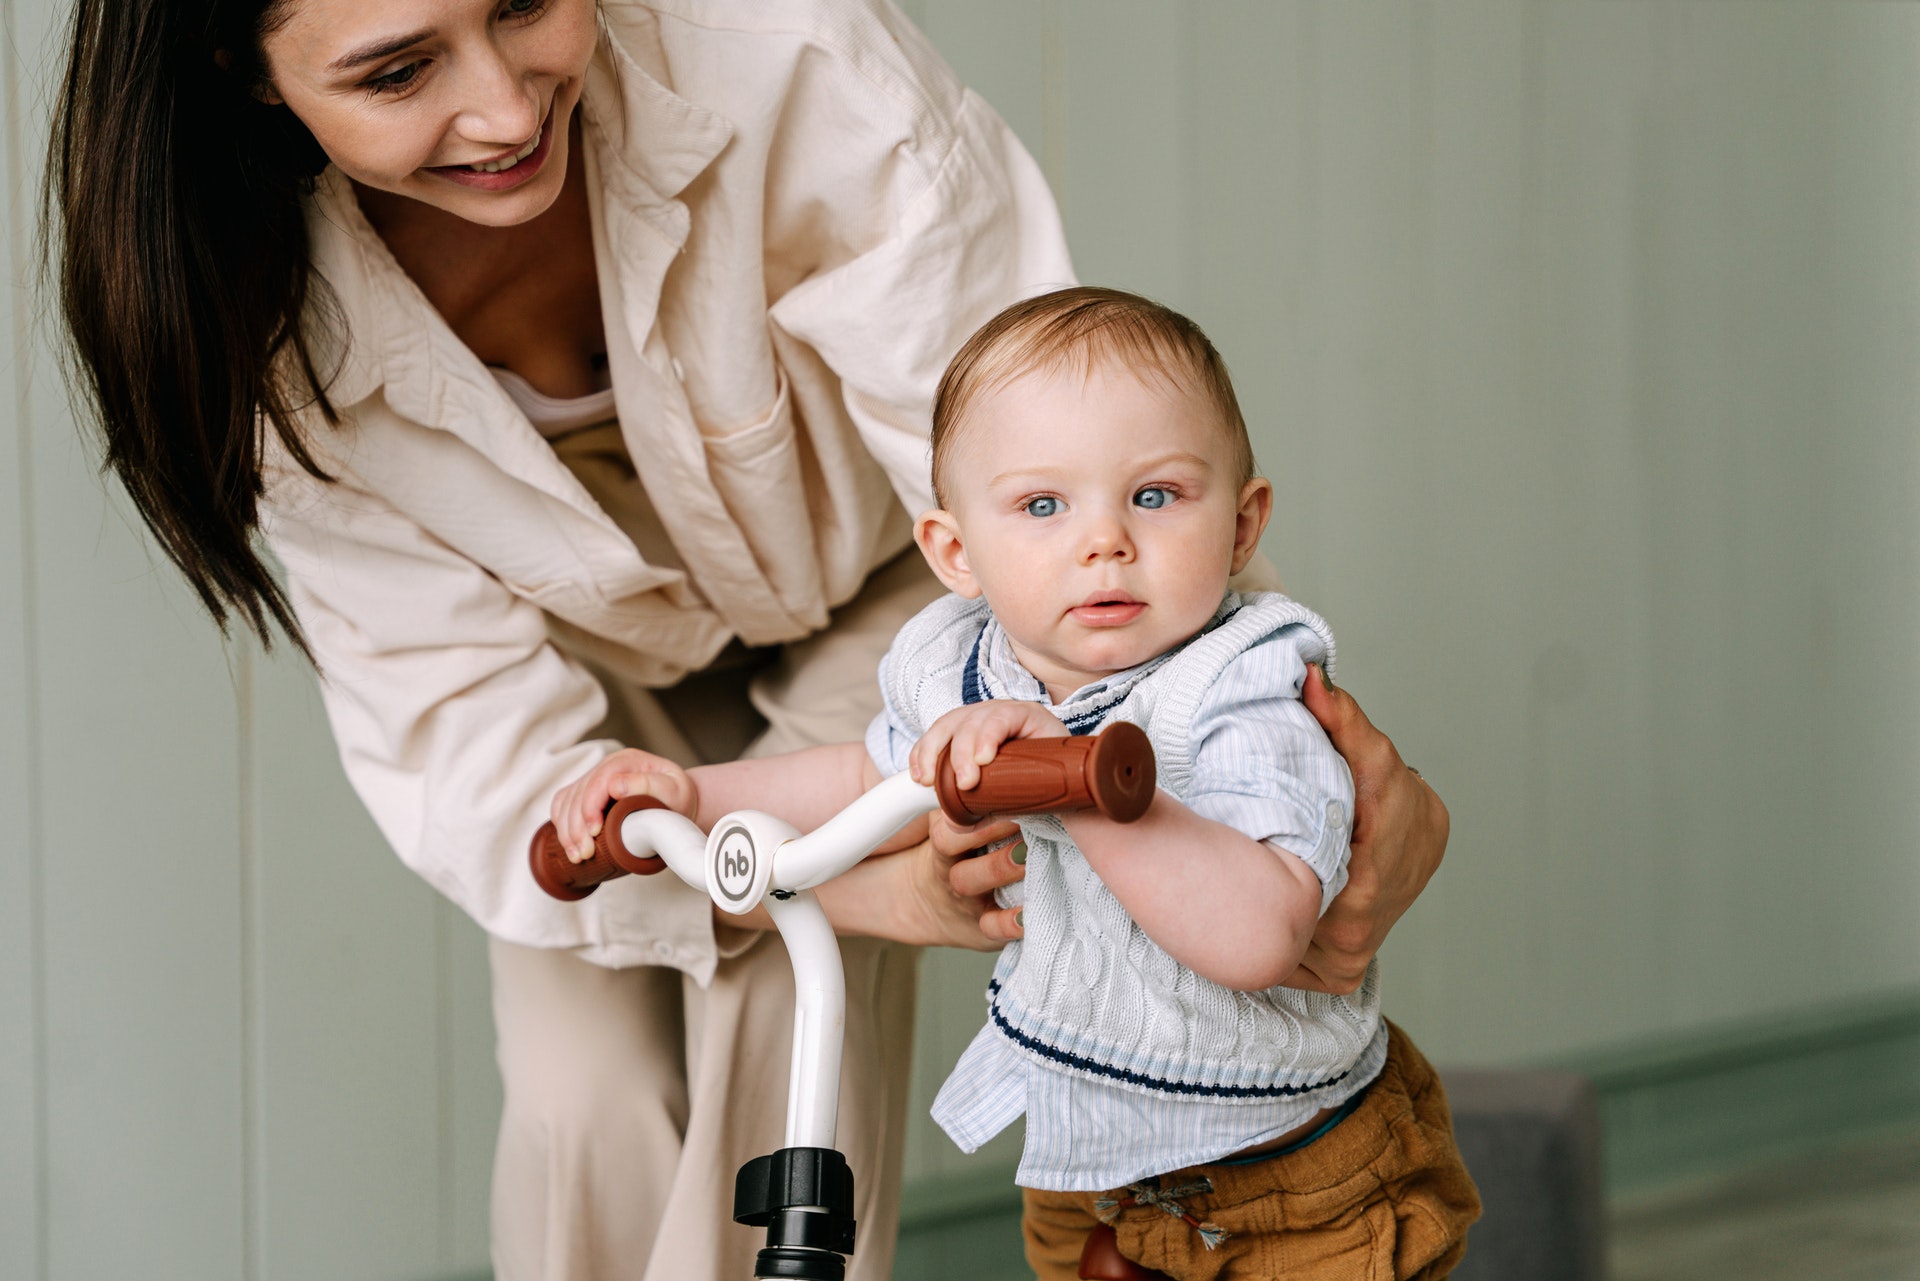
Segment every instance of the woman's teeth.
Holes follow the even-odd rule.
[[[467,165],[468,170],[485,173],[496,173],[513,167],[530,155],[538,146],[541,135],[537,132],[516,154],[495,162]]]

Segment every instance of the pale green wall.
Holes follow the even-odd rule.
[[[1538,1059],[1920,983],[1920,669],[1920,509],[1920,9],[1810,4],[1309,4],[1262,0],[923,0],[909,10],[1040,156],[1061,197],[1083,277],[1145,290],[1193,312],[1226,351],[1282,503],[1268,545],[1295,592],[1328,615],[1341,639],[1341,676],[1449,799],[1456,827],[1447,867],[1387,951],[1388,1007],[1443,1061]],[[0,359],[0,726],[0,981],[0,1277],[426,1278],[480,1265],[494,1086],[478,935],[397,867],[343,787],[304,675],[241,646],[224,654],[168,572],[107,505],[49,378],[23,376],[31,297],[15,291]],[[28,196],[48,0],[12,0],[6,144],[11,278],[30,273]],[[979,1018],[977,959],[929,963],[920,1088],[929,1091]],[[964,1164],[923,1122],[912,1137],[911,1170],[923,1178]]]

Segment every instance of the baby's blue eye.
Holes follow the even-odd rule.
[[[1155,487],[1148,487],[1136,492],[1133,500],[1136,506],[1148,509],[1160,509],[1168,505],[1173,499],[1171,492],[1163,488]]]
[[[1025,505],[1024,510],[1030,515],[1040,518],[1050,517],[1058,513],[1060,509],[1060,500],[1054,497],[1045,496],[1032,499]]]

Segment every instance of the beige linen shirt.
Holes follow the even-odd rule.
[[[263,523],[321,667],[323,695],[348,776],[400,857],[498,938],[571,951],[599,965],[672,964],[706,983],[717,960],[707,899],[666,876],[612,882],[578,905],[546,899],[527,875],[524,849],[555,791],[618,745],[586,739],[605,714],[605,694],[575,653],[643,685],[664,686],[709,662],[732,637],[763,646],[817,632],[873,569],[909,545],[910,515],[931,505],[926,436],[933,390],[949,356],[983,320],[1014,299],[1072,280],[1058,217],[1040,172],[1009,130],[885,0],[603,0],[603,33],[583,96],[583,145],[609,364],[622,436],[681,564],[649,564],[393,260],[336,170],[323,174],[309,211],[313,262],[336,304],[321,323],[340,425],[310,424],[307,437],[335,484],[315,482],[275,448]]]

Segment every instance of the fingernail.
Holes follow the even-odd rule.
[[[1012,862],[1017,865],[1022,865],[1026,862],[1028,851],[1027,844],[1022,840],[1013,845],[1010,851]]]
[[[1324,665],[1316,665],[1316,669],[1319,674],[1320,680],[1324,688],[1329,692],[1334,692],[1335,688],[1334,682],[1328,673]]]
[[[1024,928],[1024,909],[1016,910],[1015,923],[1017,927]]]

